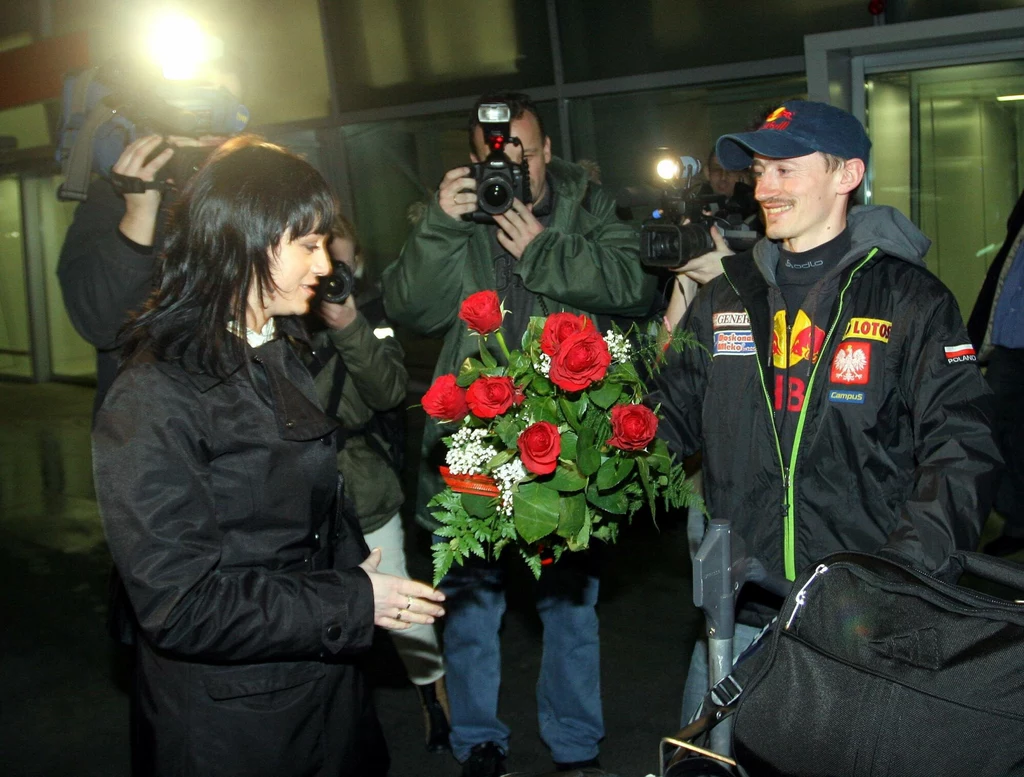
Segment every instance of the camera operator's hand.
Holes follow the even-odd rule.
[[[513,201],[513,207],[503,214],[494,216],[495,222],[500,228],[497,237],[498,242],[506,251],[517,259],[521,258],[528,244],[538,235],[544,231],[544,227],[532,213],[532,208],[524,204],[518,198]]]
[[[458,167],[447,172],[441,182],[438,193],[438,199],[440,207],[446,214],[455,219],[460,219],[462,215],[474,212],[477,208],[476,185],[475,179],[468,177],[471,171],[469,167]]]
[[[126,210],[119,224],[120,232],[130,240],[141,245],[152,246],[154,239],[156,222],[161,202],[162,191],[154,189],[138,194],[124,194]],[[150,135],[138,139],[127,146],[113,166],[112,171],[128,177],[138,178],[144,181],[153,181],[159,170],[170,160],[174,152],[174,148],[167,148],[147,163],[147,159],[163,141],[162,136]]]
[[[735,254],[728,246],[717,227],[711,226],[710,231],[716,249],[692,259],[681,267],[673,270],[677,276],[685,276],[700,284],[704,284],[721,274],[723,270],[721,262],[723,257]]]
[[[346,328],[355,320],[357,313],[357,308],[354,301],[354,296],[350,295],[343,303],[337,304],[324,301],[319,305],[318,313],[330,329],[340,330]]]

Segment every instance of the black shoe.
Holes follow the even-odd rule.
[[[415,685],[419,697],[424,716],[426,736],[426,748],[428,752],[435,753],[451,750],[449,741],[450,727],[447,712],[447,699],[443,676],[440,680],[428,685]]]
[[[985,545],[984,549],[984,553],[988,555],[999,556],[1006,556],[1013,555],[1024,549],[1024,538],[1012,536],[1002,535],[997,537]]]
[[[469,758],[462,765],[462,777],[500,777],[506,773],[506,753],[500,746],[493,742],[487,742],[477,745],[472,748]]]
[[[572,762],[554,762],[556,771],[563,772],[568,772],[586,769],[601,769],[599,759],[596,757],[588,760]]]

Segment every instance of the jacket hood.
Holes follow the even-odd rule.
[[[834,269],[839,271],[877,247],[882,253],[921,267],[926,267],[924,257],[932,242],[916,226],[899,211],[889,206],[854,206],[847,215],[847,228],[850,232],[851,248]],[[755,261],[765,277],[774,282],[779,256],[779,249],[776,241],[763,238],[754,246],[753,253]]]

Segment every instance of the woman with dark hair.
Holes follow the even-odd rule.
[[[195,176],[172,211],[168,239],[153,294],[142,313],[128,327],[122,368],[97,416],[93,435],[96,489],[109,545],[139,622],[136,690],[143,751],[152,755],[147,772],[154,775],[376,775],[388,772],[380,729],[354,655],[370,646],[374,625],[399,630],[440,617],[442,595],[423,583],[377,572],[381,551],[368,552],[359,529],[342,512],[333,438],[338,425],[321,411],[312,380],[297,353],[305,337],[298,316],[307,312],[319,277],[330,272],[325,245],[336,207],[328,186],[312,166],[281,148],[252,138],[235,138],[221,147]]]

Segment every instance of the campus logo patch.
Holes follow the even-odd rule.
[[[779,107],[767,116],[760,129],[779,130],[783,130],[788,127],[793,117],[793,113],[784,107]]]
[[[841,345],[837,351],[833,360],[830,379],[834,383],[853,385],[863,385],[869,383],[871,344],[866,342],[851,342]]]
[[[751,330],[747,329],[742,330],[725,330],[714,332],[713,356],[739,356],[754,355],[756,351]]]
[[[888,343],[892,325],[890,321],[866,318],[852,318],[847,326],[842,339],[857,338],[875,340],[884,343]]]
[[[864,404],[865,400],[865,391],[842,389],[830,389],[828,397],[830,402],[837,403]]]
[[[976,353],[974,347],[969,343],[964,344],[944,347],[944,351],[947,363],[951,364],[961,362],[976,362]]]
[[[713,329],[725,328],[746,327],[750,326],[749,314],[742,310],[741,312],[721,312],[713,314]]]

